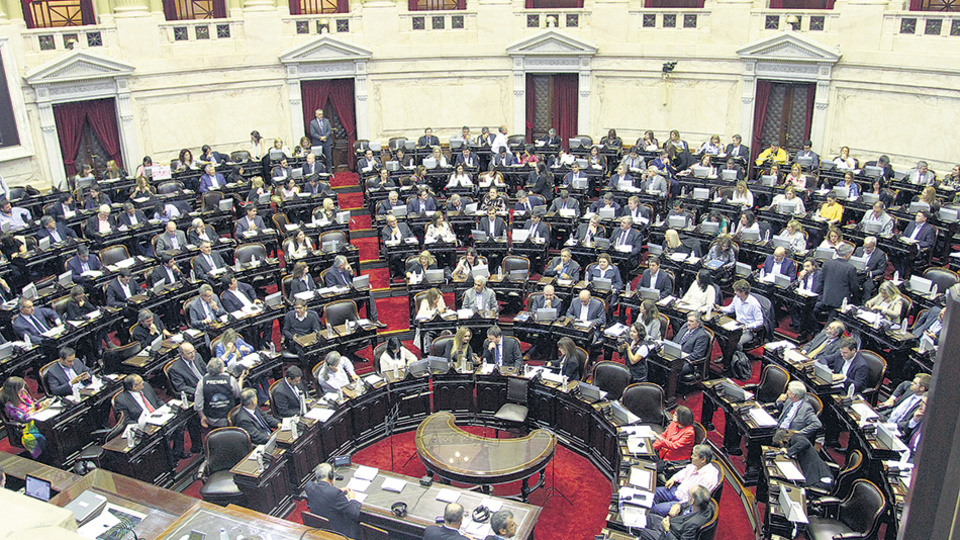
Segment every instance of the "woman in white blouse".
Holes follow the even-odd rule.
[[[306,257],[314,248],[309,238],[307,238],[303,230],[299,230],[294,234],[285,242],[284,249],[284,253],[287,258],[294,259]]]
[[[431,157],[436,160],[438,167],[443,168],[447,168],[450,166],[446,158],[443,154],[439,146],[434,146]]]
[[[796,163],[794,163],[788,176],[786,177],[784,182],[786,186],[792,186],[797,189],[804,190],[807,188],[807,177],[802,173],[802,169],[800,165]]]
[[[251,141],[249,151],[252,161],[258,161],[264,156],[264,141],[258,131],[255,130],[250,133]]]
[[[502,174],[497,171],[489,171],[480,175],[478,179],[478,186],[481,188],[487,188],[493,185],[499,187],[506,187]]]
[[[828,231],[826,236],[819,246],[821,248],[828,248],[836,250],[843,242],[842,232],[838,228],[831,226]]]
[[[281,151],[284,157],[290,157],[291,154],[289,149],[283,143],[282,139],[276,137],[273,142],[273,146],[270,150],[277,150]]]
[[[455,171],[451,176],[446,186],[447,188],[464,187],[472,187],[473,185],[470,175],[465,173],[464,166],[461,164],[456,167]]]
[[[281,196],[283,200],[287,200],[295,198],[300,191],[295,179],[291,177],[287,181],[285,185],[281,189]]]
[[[736,186],[729,199],[728,200],[729,204],[739,204],[746,207],[753,207],[754,203],[754,197],[751,191],[747,187],[747,183],[741,180]]]
[[[786,228],[781,233],[781,235],[787,237],[790,243],[791,249],[795,252],[802,252],[806,250],[806,245],[807,241],[801,224],[797,219],[791,219],[787,224]]]
[[[713,134],[709,141],[703,143],[698,152],[698,153],[712,155],[716,156],[720,154],[723,150],[720,138],[718,134]]]
[[[434,318],[438,314],[442,314],[448,310],[446,305],[442,293],[435,287],[428,290],[425,295],[418,308],[416,319],[421,320],[429,320]]]
[[[450,224],[444,220],[444,215],[440,212],[436,212],[427,227],[425,233],[425,243],[431,243],[439,241],[450,243],[456,243],[457,238]]]
[[[779,208],[779,204],[785,202],[789,202],[796,205],[793,212],[793,215],[804,215],[806,212],[803,200],[796,196],[795,188],[793,186],[789,186],[785,189],[784,194],[779,194],[774,197],[771,205],[775,211],[780,212]]]
[[[698,273],[695,281],[690,286],[680,302],[686,306],[685,307],[698,312],[702,315],[708,315],[712,310],[717,300],[716,287],[712,284],[712,280],[709,269],[701,269]]]
[[[405,370],[410,363],[417,361],[417,357],[412,352],[405,348],[397,337],[393,336],[388,339],[386,347],[380,358],[380,369],[381,373]]]
[[[856,160],[849,156],[850,148],[844,145],[841,149],[840,154],[834,161],[838,170],[851,170],[856,169]]]

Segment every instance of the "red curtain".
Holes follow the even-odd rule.
[[[348,144],[346,152],[349,166],[353,170],[355,158],[353,150],[353,145],[356,139],[355,102],[354,79],[336,79],[334,80],[318,80],[301,82],[302,103],[304,118],[304,134],[309,136],[309,124],[315,117],[315,110],[320,109],[326,109],[329,102],[347,133]]]
[[[912,0],[910,1],[909,10],[912,11],[920,11],[922,8],[922,0]]]
[[[528,9],[541,9],[574,8],[583,8],[583,0],[525,0],[525,7]]]
[[[212,9],[214,18],[226,18],[227,16],[226,5],[225,0],[214,0]]]
[[[176,7],[176,0],[163,0],[163,10],[166,21],[175,21],[179,20],[179,18]]]
[[[526,113],[525,126],[526,140],[529,144],[533,139],[533,129],[535,121],[536,106],[535,83],[534,76],[531,74],[526,74]]]
[[[772,87],[771,81],[765,80],[756,80],[756,86],[755,109],[751,150],[752,154],[751,161],[757,157],[762,150],[763,132],[766,110]]]
[[[68,103],[54,106],[54,112],[65,170],[68,175],[76,174],[77,169],[76,160],[80,145],[82,134],[85,124],[89,122],[94,135],[108,155],[110,159],[116,161],[118,166],[123,168],[114,98],[106,99]]]
[[[557,133],[565,148],[569,138],[578,135],[578,113],[579,87],[578,74],[558,74],[553,76],[553,90],[552,115]]]
[[[822,9],[832,10],[834,6],[834,0],[769,0],[769,7],[772,9],[801,9],[805,10]]]

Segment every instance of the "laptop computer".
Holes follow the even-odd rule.
[[[736,275],[742,277],[746,277],[751,275],[753,271],[752,267],[748,264],[740,262],[735,262],[735,271]]]
[[[741,240],[748,242],[759,242],[760,238],[760,231],[752,229],[745,229],[741,234]]]
[[[614,207],[602,207],[598,209],[598,214],[601,219],[614,219],[616,211]]]
[[[861,200],[864,204],[873,206],[872,205],[879,201],[879,194],[863,192],[861,195]]]
[[[850,257],[849,262],[859,271],[865,271],[868,258],[864,256],[865,257]]]
[[[930,207],[928,203],[918,201],[914,201],[909,204],[908,211],[910,213],[916,213],[922,210],[929,211]]]
[[[397,161],[387,161],[384,165],[387,171],[393,172],[398,171],[399,171],[400,167],[400,163]]]
[[[879,234],[882,229],[882,224],[878,222],[874,221],[868,221],[864,222],[862,226],[864,233],[869,234]]]
[[[233,209],[234,200],[231,198],[227,198],[219,201],[218,203],[220,211],[224,212],[228,212]]]
[[[790,286],[792,282],[789,276],[777,273],[774,273],[774,281],[775,285],[782,288],[786,288]]]
[[[874,178],[881,176],[884,170],[880,167],[872,165],[868,165],[863,168],[863,175]]]
[[[813,156],[798,156],[794,162],[802,167],[808,167],[812,166],[813,162]]]
[[[668,217],[668,224],[669,228],[676,229],[682,229],[686,227],[687,221],[686,216],[678,215],[672,215]]]
[[[464,214],[469,215],[477,214],[479,206],[478,203],[469,203],[464,206]]]
[[[489,239],[487,232],[482,230],[476,229],[478,230],[471,230],[471,235],[475,242],[487,242]]]
[[[781,235],[777,235],[772,238],[773,244],[775,248],[779,247],[783,247],[785,249],[792,249],[791,244],[789,238]]]
[[[58,282],[61,287],[68,288],[73,286],[72,275],[72,271],[68,271],[63,273],[58,276]]]
[[[656,244],[648,244],[648,249],[649,255],[658,255],[656,256],[662,255],[663,251],[663,246]]]
[[[447,359],[443,357],[433,356],[428,356],[427,360],[429,369],[431,373],[445,373],[449,371],[450,367],[450,363]]]
[[[535,321],[540,322],[550,322],[556,320],[558,316],[558,311],[554,308],[539,308],[534,312],[534,317]]]
[[[639,287],[638,290],[641,299],[648,299],[656,301],[660,300],[660,292],[658,289],[649,287]]]
[[[50,237],[45,237],[38,240],[38,248],[42,251],[48,250],[49,249],[51,244],[51,240]]]
[[[444,281],[444,273],[443,269],[427,269],[424,273],[424,281],[428,283],[439,283]]]
[[[743,388],[734,383],[727,381],[721,383],[723,393],[727,399],[733,402],[739,402],[746,401],[747,397]]]
[[[161,334],[151,342],[148,348],[151,352],[157,352],[161,348],[163,340],[163,335]]]
[[[833,383],[833,372],[827,366],[823,364],[818,362],[813,363],[815,377],[824,381]]]
[[[32,498],[45,502],[49,502],[52,494],[52,485],[50,481],[41,479],[37,477],[28,474],[25,477],[25,489],[24,494]]]
[[[83,492],[75,499],[63,508],[73,513],[78,526],[82,526],[100,514],[106,506],[108,501],[106,497],[88,489]]]
[[[792,201],[782,201],[777,204],[777,213],[791,215],[795,213],[797,208],[797,203]]]
[[[358,275],[353,277],[352,281],[352,285],[354,289],[364,289],[369,287],[369,275]]]
[[[846,186],[838,186],[831,189],[831,194],[832,194],[839,199],[845,199],[849,198],[850,194],[850,188]]]
[[[597,386],[587,383],[581,382],[577,385],[580,390],[580,394],[587,402],[593,403],[602,400],[601,390]]]
[[[266,306],[272,308],[276,308],[280,306],[283,300],[281,292],[277,292],[266,296],[264,302]]]
[[[428,359],[422,359],[411,363],[408,366],[408,372],[412,375],[419,377],[424,376],[428,374],[430,368]]]
[[[610,291],[612,287],[612,280],[605,278],[594,278],[592,281],[595,291]]]
[[[701,233],[709,235],[717,235],[719,232],[719,222],[714,222],[708,221],[701,224]]]
[[[0,360],[8,358],[13,354],[13,342],[7,342],[0,345]]]
[[[271,194],[269,193],[264,193],[259,196],[258,203],[261,204],[266,204],[270,203],[271,199]]]
[[[693,193],[693,198],[700,200],[705,200],[709,199],[710,195],[710,188],[694,188]]]
[[[709,175],[711,169],[709,167],[693,166],[692,169],[693,176],[696,178],[707,178]]]
[[[680,345],[672,341],[665,340],[662,342],[661,357],[671,360],[682,358],[682,349]]]
[[[595,247],[601,250],[605,250],[609,248],[611,244],[610,239],[607,238],[598,237],[594,238]]]
[[[578,177],[573,179],[572,178],[571,187],[575,189],[587,189],[589,182],[588,178]]]
[[[641,420],[641,418],[630,412],[617,401],[611,402],[611,415],[619,424],[624,425],[632,424]]]
[[[835,258],[836,252],[834,249],[825,247],[817,247],[814,255],[815,259],[820,260],[829,260]]]
[[[489,277],[490,275],[489,269],[487,264],[479,264],[472,267],[471,271],[471,275],[474,277],[481,276],[485,277]]]
[[[935,290],[935,286],[931,280],[920,276],[912,275],[910,277],[909,283],[911,291],[920,294],[929,294]]]
[[[734,169],[723,169],[721,172],[721,179],[725,181],[736,181],[738,177],[738,171]]]
[[[161,294],[165,286],[165,279],[164,281],[160,281],[153,285],[151,289],[155,296]]]
[[[777,175],[761,175],[761,185],[768,187],[773,187],[777,182]]]

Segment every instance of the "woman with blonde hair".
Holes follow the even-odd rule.
[[[737,183],[728,201],[731,204],[738,204],[747,207],[754,207],[754,196],[750,190],[749,190],[745,181],[742,181]]]
[[[447,349],[446,358],[455,365],[457,369],[463,369],[466,362],[479,363],[479,358],[474,352],[470,343],[472,337],[472,333],[469,327],[461,326],[458,329],[452,341]]]
[[[879,288],[878,294],[865,303],[866,309],[880,314],[889,320],[896,324],[900,324],[905,315],[905,312],[909,303],[905,296],[902,295],[897,287],[890,281],[883,281]]]
[[[797,219],[791,219],[787,224],[785,229],[781,234],[789,239],[791,249],[795,252],[802,252],[806,250],[807,239],[805,234],[804,234],[802,225]]]

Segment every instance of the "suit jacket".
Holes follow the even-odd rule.
[[[479,162],[478,158],[476,154],[472,153],[466,158],[461,152],[456,158],[454,166],[462,164],[467,167],[475,168],[479,166]]]
[[[67,267],[71,272],[75,282],[81,275],[83,271],[82,268],[82,263],[79,258],[79,256],[75,256],[67,261]],[[102,269],[102,265],[96,255],[90,254],[87,261],[90,270],[94,271],[98,271]]]
[[[414,237],[413,233],[407,224],[405,223],[398,222],[397,227],[400,233],[401,241],[407,238]],[[384,227],[381,234],[382,240],[385,242],[390,240],[393,231],[388,227]]]
[[[865,359],[858,352],[853,359],[847,373],[847,377],[844,386],[845,389],[849,388],[849,384],[853,384],[857,393],[863,392],[866,388],[867,380],[869,376],[869,367]],[[839,351],[830,355],[822,357],[822,362],[828,365],[834,373],[842,373],[844,360]]]
[[[787,428],[801,433],[811,440],[818,430],[822,427],[822,423],[814,411],[813,407],[808,400],[804,399],[801,403],[797,412],[790,423]],[[777,421],[779,426],[786,418],[793,403],[788,401],[782,404],[782,409]]]
[[[591,265],[586,276],[586,280],[588,283],[597,278],[606,278],[611,280],[611,287],[613,291],[620,291],[624,285],[618,268],[612,265],[608,266],[606,271],[602,272],[599,267],[599,265]]]
[[[244,217],[236,221],[235,234],[237,237],[251,229],[251,223],[247,216]],[[255,218],[252,223],[258,232],[265,228],[265,225],[262,217],[258,215]]]
[[[85,233],[88,238],[93,238],[101,235],[99,228],[99,216],[96,214],[87,219],[84,228]],[[107,220],[110,224],[112,231],[115,231],[117,226],[115,218],[112,214],[109,215]]]
[[[937,233],[935,227],[928,223],[925,223],[917,235],[916,239],[921,249],[929,249],[936,243]],[[916,222],[912,220],[906,228],[901,236],[905,238],[909,238],[913,234],[914,230],[917,226]]]
[[[833,478],[833,473],[820,457],[810,441],[807,437],[796,434],[789,441],[787,449],[787,455],[797,461],[805,478],[805,486],[817,485],[818,486],[825,486],[821,479],[826,478]]]
[[[55,229],[60,238],[60,241],[64,241],[70,238],[77,238],[76,234],[72,229],[68,228],[61,222],[56,222],[56,226]],[[58,242],[53,237],[50,230],[42,226],[36,234],[37,240],[49,237],[52,245]]]
[[[13,323],[14,334],[21,339],[28,334],[32,343],[39,343],[43,338],[42,333],[37,330],[22,314],[18,314]],[[38,319],[45,325],[48,330],[54,327],[59,319],[56,312],[49,308],[41,307],[36,307],[33,316]]]
[[[349,538],[358,538],[361,502],[347,499],[346,494],[338,488],[324,481],[317,480],[308,482],[305,489],[310,512],[326,518],[330,521],[330,529]]]
[[[202,241],[199,232],[192,228],[188,231],[187,235],[188,243],[199,246]],[[217,240],[218,236],[213,228],[209,225],[204,225],[204,231],[207,236],[211,242],[215,242]]]
[[[326,168],[323,163],[319,161],[316,161],[312,164],[304,162],[302,165],[302,172],[304,178],[308,178],[310,175],[326,173]],[[309,185],[307,187],[309,190]]]
[[[589,230],[589,223],[582,223],[577,229],[575,234],[575,238],[580,242],[585,242],[586,240],[587,231]],[[603,237],[603,231],[598,228],[596,233],[592,235],[591,239],[594,240],[599,237]]]
[[[655,288],[659,290],[661,299],[673,293],[674,287],[673,279],[661,268],[657,276],[656,283],[651,283],[652,276],[649,269],[644,270],[638,283],[638,287]]]
[[[309,274],[305,275],[306,279],[293,279],[290,283],[290,290],[291,288],[290,297],[293,298],[296,294],[316,289],[316,283]]]
[[[324,276],[324,283],[326,287],[341,286],[345,285],[350,287],[353,277],[349,272],[341,272],[337,267],[330,267]],[[419,266],[419,262],[416,262],[417,266]],[[435,268],[435,265],[430,266]]]
[[[176,250],[184,250],[187,243],[187,238],[183,231],[177,230],[174,234],[178,247],[174,248],[174,242],[172,238],[170,238],[169,233],[165,231],[157,237],[156,244],[156,251],[160,253]]]
[[[457,531],[444,526],[432,525],[426,527],[424,531],[423,540],[469,540],[468,538],[462,535]]]
[[[749,161],[751,156],[749,146],[741,144],[738,148],[736,157],[740,157],[745,160]],[[735,146],[731,143],[726,146],[725,152],[729,158],[731,155]]]
[[[273,401],[275,409],[282,418],[287,418],[301,414],[300,402],[298,397],[290,387],[285,379],[279,381],[275,388],[271,397]],[[301,382],[298,386],[303,394],[305,401],[307,398],[307,393]]]
[[[818,286],[823,290],[816,305],[833,308],[840,307],[845,298],[852,303],[855,299],[855,294],[859,289],[859,283],[855,267],[846,260],[840,259],[830,259],[824,261],[821,270],[818,275]]]
[[[330,144],[333,142],[331,140],[333,133],[332,127],[329,118],[323,118],[322,123],[319,119],[315,118],[309,123],[311,141],[313,146],[318,146]],[[321,141],[319,137],[326,137],[327,141]]]
[[[601,331],[602,326],[606,323],[606,314],[602,302],[596,298],[591,298],[590,302],[587,309],[587,318],[588,322],[595,322],[597,334]],[[574,299],[568,308],[565,316],[579,320],[582,309],[582,302],[578,299]]]
[[[208,317],[201,298],[197,298],[188,305],[188,321],[191,328],[202,330],[206,326],[203,321]],[[220,302],[217,302],[217,311],[211,314],[216,318],[227,314],[223,306]],[[208,307],[207,309],[213,310]]]
[[[873,279],[877,277],[882,276],[886,273],[887,261],[888,261],[886,253],[876,247],[867,260],[866,267],[866,272],[869,278]],[[855,249],[854,257],[863,257],[864,253],[864,250],[861,246]]]
[[[824,343],[828,338],[826,328],[824,328],[809,342],[800,349],[805,354],[809,354],[809,352],[814,350]],[[826,358],[839,353],[839,346],[842,336],[838,336],[835,340],[828,345],[818,354],[817,358]]]
[[[156,285],[157,283],[164,282],[165,285],[171,285],[180,281],[183,279],[182,273],[179,269],[173,270],[173,282],[169,277],[167,269],[164,265],[160,265],[153,270],[150,275],[150,281],[151,287]]]
[[[576,216],[580,216],[580,209],[579,202],[569,195],[566,201],[564,201],[559,197],[554,198],[549,209],[549,213],[559,213],[560,209],[565,208],[573,209]]]
[[[117,277],[108,283],[106,293],[107,305],[111,307],[126,307],[127,299]],[[130,290],[131,296],[139,294],[142,291],[140,286],[134,278],[131,278],[128,284]]]
[[[898,396],[895,400],[892,406],[880,412],[880,414],[885,420],[889,420],[891,413],[905,401],[911,398],[915,395],[909,388],[912,381],[903,381],[898,385],[892,396]],[[911,419],[914,413],[920,404],[920,400],[917,400],[902,416],[901,421]]]
[[[131,218],[129,214],[126,211],[119,213],[116,219],[118,225],[126,226],[129,227],[133,226]],[[134,213],[137,220],[137,226],[143,225],[148,219],[142,211],[137,208]]]
[[[159,334],[150,334],[148,329],[139,324],[136,324],[131,332],[132,339],[139,342],[142,348],[148,347],[153,340],[160,335],[162,335],[165,328],[163,321],[155,314],[152,321],[157,328]]]
[[[499,311],[499,309],[495,292],[490,287],[485,287],[481,294],[480,302],[478,302],[477,293],[474,288],[470,288],[464,293],[462,307],[466,309],[478,310],[478,305],[482,303],[484,309],[489,310]]]
[[[789,258],[785,257],[781,264],[781,274],[788,276],[793,281],[796,277],[797,271],[795,263]],[[775,262],[773,255],[768,255],[763,265],[763,269],[766,274],[768,274],[772,272]]]
[[[420,147],[431,146],[431,147],[440,145],[439,138],[434,135],[423,135],[418,138],[417,146]]]
[[[533,220],[529,219],[524,225],[523,229],[531,231],[530,237],[537,237],[544,240],[549,240],[551,237],[551,226],[546,222],[541,220],[540,224],[536,224],[536,230],[533,229],[534,225]]]
[[[549,306],[546,305],[546,298],[542,295],[538,295],[533,298],[530,305],[530,311],[535,312],[539,309],[548,308],[552,308],[559,310],[562,304],[562,300],[558,297],[554,296]]]
[[[501,337],[501,348],[502,346],[501,359],[502,365],[508,367],[517,367],[521,366],[523,362],[522,355],[518,341],[513,339],[506,339],[506,337]],[[486,363],[495,363],[495,351],[489,349],[487,343],[484,343],[484,350],[482,358]]]
[[[371,170],[375,170],[379,169],[383,166],[380,161],[376,156],[368,160],[366,157],[359,159],[357,167],[358,171]]]
[[[573,357],[565,357],[552,361],[548,362],[548,366],[557,370],[562,376],[566,376],[569,381],[581,380],[583,374],[582,369],[586,361],[586,355],[578,348]]]
[[[601,200],[596,201],[591,205],[590,210],[595,213],[599,213],[599,209],[606,207],[604,200],[600,199]],[[610,207],[614,209],[614,215],[618,215],[622,207],[617,203],[613,201]]]
[[[506,234],[506,223],[502,218],[498,216],[493,223],[494,229],[494,236],[499,238]],[[490,220],[488,216],[486,216],[480,219],[477,229],[483,231],[489,235],[490,227]]]
[[[67,396],[72,393],[72,389],[69,378],[63,367],[59,362],[55,362],[49,369],[46,374],[47,385],[50,390],[52,395],[59,396]],[[74,360],[73,369],[77,376],[85,372],[89,373],[90,370],[79,358]]]
[[[543,275],[550,277],[558,277],[563,273],[567,273],[574,282],[578,282],[580,278],[580,265],[575,260],[571,259],[567,264],[566,268],[561,270],[559,273],[555,271],[557,265],[561,265],[562,263],[560,257],[554,257],[544,270]]]
[[[236,425],[247,432],[250,437],[251,443],[255,445],[265,444],[269,439],[274,429],[276,429],[280,422],[275,418],[269,414],[261,411],[257,408],[252,415],[246,408],[241,407],[236,416]],[[261,422],[268,427],[264,428]]]
[[[419,211],[420,207],[419,197],[413,199],[407,204],[408,214],[419,214],[422,212]],[[424,211],[436,211],[437,209],[436,203],[432,197],[428,197],[426,201],[425,200],[423,204],[426,210]]]
[[[181,391],[186,391],[189,396],[193,396],[196,392],[196,387],[200,379],[191,369],[184,358],[178,357],[171,365],[167,372],[174,391],[179,395]],[[195,354],[193,361],[201,376],[206,374],[206,364],[199,354]]]
[[[129,391],[124,391],[117,395],[114,401],[115,415],[123,413],[125,424],[130,424],[137,423],[140,416],[143,410],[138,402]],[[144,386],[141,392],[144,399],[155,409],[161,407],[164,403],[159,399],[151,385],[144,380]]]
[[[910,333],[917,337],[922,336],[925,331],[929,330],[932,325],[938,320],[938,315],[942,308],[936,307],[936,306],[929,309],[915,321],[913,328]]]
[[[539,195],[528,195],[528,199],[529,209],[524,205],[518,201],[515,205],[514,211],[524,212],[528,213],[525,215],[529,216],[533,208],[544,205],[545,203],[544,199]]]
[[[235,293],[229,290],[224,290],[220,296],[222,308],[228,312],[238,311],[243,308],[243,302],[236,297]],[[251,303],[257,300],[256,291],[252,286],[246,283],[238,281],[238,292],[243,294]]]
[[[643,239],[641,234],[638,230],[631,227],[627,232],[626,244],[631,245],[631,253],[634,255],[639,255],[643,244]],[[612,230],[609,237],[611,244],[611,250],[613,246],[618,245],[623,230],[618,227]]]
[[[201,175],[200,182],[199,191],[203,193],[208,191],[221,189],[225,186],[226,182],[222,174],[217,172],[212,176],[205,173]],[[214,178],[217,183],[217,187],[214,187]]]
[[[811,274],[797,280],[798,286],[802,284],[806,289],[811,290],[815,293],[820,294],[822,291],[823,282],[820,278],[820,270],[814,270]],[[812,288],[808,285],[808,280],[812,280]]]
[[[197,279],[207,279],[208,275],[214,268],[207,261],[203,254],[199,254],[193,260],[193,265]],[[217,269],[223,268],[227,265],[219,253],[211,251],[210,255]]]
[[[709,352],[708,347],[710,338],[705,329],[701,326],[691,333],[688,326],[684,324],[675,336],[672,341],[681,345],[681,350],[689,355],[688,362],[697,362],[706,358]],[[689,337],[686,337],[689,332]]]

